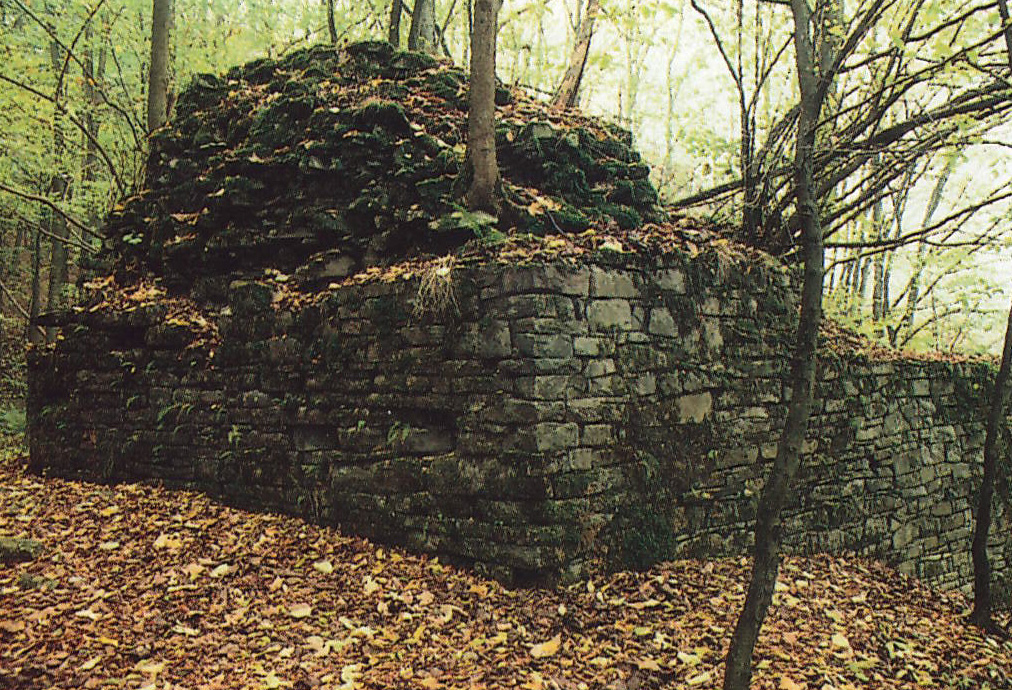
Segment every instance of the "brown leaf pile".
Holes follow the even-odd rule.
[[[9,443],[0,466],[0,535],[32,537],[44,543],[44,553],[34,561],[0,568],[0,688],[22,690],[49,688],[325,688],[345,690],[391,688],[561,688],[565,690],[719,687],[727,640],[742,599],[747,569],[744,560],[687,561],[586,581],[555,591],[515,591],[426,557],[412,556],[288,517],[255,515],[227,508],[199,495],[143,486],[106,487],[23,475],[21,458]],[[985,639],[961,622],[967,603],[960,595],[937,593],[878,564],[852,559],[818,557],[787,559],[757,653],[756,687],[784,689],[915,688],[1006,688],[1012,677],[1012,645]]]

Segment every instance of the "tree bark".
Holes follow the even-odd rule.
[[[49,312],[60,310],[64,305],[64,288],[68,280],[69,250],[68,252],[69,227],[64,218],[50,210],[47,224],[52,244],[46,307]],[[57,174],[52,178],[49,193],[52,198],[66,202],[70,192],[69,178],[62,174]],[[55,341],[58,329],[53,326],[46,329],[46,340],[51,343]]]
[[[1010,67],[1012,67],[1012,21],[1007,0],[998,0],[998,4],[999,14],[1002,21],[1003,31],[1007,53],[1010,63]]]
[[[476,0],[474,6],[474,24],[471,40],[471,53],[467,156],[468,164],[473,174],[467,198],[469,208],[497,215],[500,204],[498,189],[500,182],[497,162],[494,126],[495,112],[495,74],[498,16],[503,0]]]
[[[329,39],[332,46],[336,46],[337,42],[337,31],[336,26],[334,0],[324,0],[326,4],[328,29]]]
[[[53,101],[56,106],[53,123],[53,156],[56,166],[56,170],[50,179],[47,196],[56,203],[65,202],[70,194],[70,176],[65,171],[63,159],[65,147],[63,131],[63,85],[62,78],[63,48],[55,41],[51,41],[50,54],[53,71],[58,76]],[[64,217],[50,209],[46,215],[46,229],[51,241],[50,263],[46,307],[50,311],[59,310],[63,305],[64,287],[67,283],[69,256],[68,246],[69,236],[69,227]],[[46,331],[46,342],[54,342],[57,334],[56,327],[48,327]]]
[[[823,81],[828,75],[817,75],[814,50],[810,32],[810,10],[806,0],[790,0],[794,20],[794,39],[801,100],[794,168],[798,219],[802,233],[804,268],[801,308],[790,375],[791,391],[787,420],[779,442],[776,458],[759,500],[755,530],[755,547],[752,574],[744,605],[731,640],[727,657],[724,684],[724,690],[748,690],[752,673],[751,658],[772,597],[780,563],[779,553],[782,537],[781,512],[788,499],[790,486],[799,468],[802,445],[806,437],[813,399],[818,336],[821,321],[824,266],[824,249],[818,199],[815,194],[813,156],[819,119],[826,92]]]
[[[552,100],[551,105],[555,108],[573,108],[576,104],[593,36],[595,21],[600,9],[600,0],[588,0],[585,12],[579,23],[573,48],[566,71]]]
[[[413,11],[408,40],[408,50],[427,53],[433,55],[438,53],[439,46],[436,31],[434,0],[416,0]]]
[[[150,60],[147,101],[147,127],[150,132],[164,125],[168,117],[170,34],[172,14],[172,0],[153,0]]]
[[[991,618],[991,571],[987,548],[998,455],[997,443],[1003,416],[1010,372],[1012,365],[1012,308],[1010,308],[1001,361],[994,388],[988,417],[983,454],[983,478],[979,497],[971,550],[974,569],[974,603],[969,619],[971,623],[985,629],[994,628]]]
[[[41,310],[41,232],[36,228],[33,244],[31,292],[29,310],[26,329],[26,335],[29,342],[34,345],[38,345],[44,342],[45,334],[37,325]]]
[[[400,48],[400,29],[403,10],[403,4],[402,0],[392,0],[391,5],[388,36],[388,41],[396,48]]]
[[[1001,361],[996,378],[988,417],[983,454],[983,475],[971,551],[974,568],[974,604],[969,619],[971,623],[987,630],[995,628],[991,617],[991,570],[987,550],[987,544],[991,521],[991,513],[998,456],[997,442],[1004,409],[1009,377],[1012,366],[1012,308],[1010,308]],[[1012,29],[1006,0],[999,0],[999,13],[1004,29],[1009,67],[1012,73]]]

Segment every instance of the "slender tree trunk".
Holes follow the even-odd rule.
[[[988,417],[983,454],[983,477],[978,502],[974,534],[971,550],[974,569],[974,604],[969,619],[971,623],[985,629],[994,627],[991,618],[991,570],[987,550],[998,456],[997,440],[1003,420],[1010,370],[1012,366],[1012,309],[1010,309],[1000,366],[997,374]]]
[[[578,25],[574,45],[565,74],[553,98],[551,105],[556,108],[571,108],[575,107],[593,36],[595,21],[600,9],[600,0],[587,0],[586,10]]]
[[[392,0],[391,4],[388,35],[388,41],[396,48],[400,48],[400,33],[401,19],[403,11],[403,4],[402,0]]]
[[[1010,67],[1012,67],[1012,21],[1007,0],[998,0],[998,4],[999,14],[1002,21],[1003,30]]]
[[[495,110],[495,84],[496,44],[498,28],[498,16],[503,0],[476,0],[474,6],[474,27],[472,32],[467,155],[473,174],[470,188],[466,195],[470,209],[485,211],[497,215],[500,203],[498,193],[499,179],[494,128]]]
[[[32,261],[32,272],[31,291],[29,311],[29,318],[27,319],[26,334],[28,341],[34,345],[41,345],[44,341],[45,335],[38,327],[38,321],[41,311],[41,233],[37,228],[34,234]]]
[[[67,283],[69,256],[68,246],[69,236],[69,227],[64,216],[48,209],[46,226],[51,242],[50,264],[46,306],[48,311],[57,311],[63,307],[64,287]],[[56,164],[56,171],[51,177],[47,193],[51,200],[61,204],[66,201],[70,193],[70,177],[65,171],[63,158],[65,146],[63,130],[63,82],[58,76],[54,97],[55,109],[53,124],[53,154]],[[54,40],[50,46],[50,54],[53,71],[57,75],[61,75],[63,58],[63,48]],[[46,330],[46,340],[51,343],[55,340],[57,329],[52,327]]]
[[[408,40],[408,46],[409,50],[431,54],[437,54],[439,46],[436,31],[434,0],[415,0]]]
[[[172,19],[172,8],[173,0],[153,0],[150,63],[147,103],[147,127],[149,132],[153,131],[166,123],[168,115],[170,53],[170,35]]]
[[[886,251],[880,251],[875,256],[873,262],[872,314],[875,321],[880,323],[885,316],[885,305],[884,301],[885,289],[884,281],[885,277],[885,263]],[[872,209],[872,221],[875,232],[876,241],[884,241],[885,233],[883,221],[883,202],[881,198],[876,201]]]
[[[737,622],[728,651],[724,683],[725,690],[747,690],[750,683],[752,654],[772,597],[780,563],[780,548],[782,537],[781,512],[789,497],[790,486],[800,466],[801,450],[807,432],[813,399],[818,336],[821,321],[824,268],[824,246],[819,211],[819,201],[815,194],[813,155],[819,118],[825,97],[815,65],[815,53],[810,34],[810,11],[806,0],[790,0],[795,25],[794,38],[801,101],[795,157],[795,181],[798,217],[802,233],[804,273],[796,346],[790,373],[791,393],[787,419],[778,446],[777,455],[759,500],[755,530],[755,548],[752,575],[743,609]]]
[[[328,30],[330,42],[332,46],[336,46],[337,42],[337,32],[335,18],[335,9],[334,4],[335,0],[324,0],[326,4]]]
[[[922,240],[918,240],[914,268],[908,284],[905,311],[900,327],[908,333],[913,331],[914,316],[921,298],[920,291],[920,283],[925,263],[926,246]],[[934,185],[931,195],[922,220],[921,227],[928,227],[934,214],[939,206],[947,183],[955,167],[957,159],[957,155],[951,155],[948,160],[945,167]]]
[[[51,237],[52,245],[46,307],[49,312],[58,311],[64,307],[64,288],[68,280],[69,251],[68,253],[69,227],[65,219],[60,214],[50,211],[47,224]],[[66,176],[59,174],[53,177],[49,191],[51,197],[61,202],[66,201],[70,192],[69,180]],[[56,327],[49,327],[46,332],[47,342],[54,342],[57,332]]]
[[[974,569],[974,605],[969,618],[972,623],[986,630],[995,627],[991,619],[991,571],[987,548],[998,455],[997,443],[1000,427],[1003,421],[1007,387],[1012,366],[1012,308],[1010,308],[1001,361],[996,378],[987,424],[983,454],[983,475],[976,517],[974,534],[971,550]],[[1006,0],[999,0],[999,13],[1003,24],[1010,72],[1012,72],[1012,27]]]
[[[9,258],[5,265],[0,266],[0,280],[5,286],[9,283],[20,283],[20,264],[22,257],[22,247],[27,226],[23,221],[18,220]],[[3,306],[5,299],[9,299],[13,306],[15,302],[14,293],[0,292],[0,315],[4,312]]]

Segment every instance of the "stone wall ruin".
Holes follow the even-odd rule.
[[[785,374],[796,311],[789,275],[782,267],[707,249],[696,255],[598,252],[578,262],[562,258],[522,264],[488,261],[449,271],[441,301],[421,288],[425,275],[348,284],[296,299],[277,281],[234,281],[222,316],[207,316],[218,331],[216,343],[199,343],[158,298],[131,308],[80,310],[69,316],[56,349],[33,353],[30,397],[31,461],[34,470],[107,481],[152,481],[205,491],[243,507],[287,512],[467,564],[520,584],[546,582],[610,567],[641,567],[663,558],[746,553],[757,495],[785,415]],[[992,369],[984,364],[884,359],[830,350],[823,354],[814,414],[795,497],[785,517],[788,548],[798,553],[848,551],[879,558],[943,588],[966,587],[970,581],[971,516],[984,433],[981,406]],[[991,548],[997,578],[1007,576],[1008,530],[998,525]]]

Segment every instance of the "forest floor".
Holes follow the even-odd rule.
[[[25,475],[21,439],[0,435],[0,536],[33,538],[43,547],[34,560],[0,565],[0,689],[107,688],[169,689],[309,688],[561,688],[565,690],[719,687],[727,639],[742,601],[748,571],[746,559],[672,562],[641,573],[621,573],[554,590],[512,590],[429,557],[411,555],[289,517],[252,514],[223,506],[199,494],[135,485],[105,486]],[[787,558],[757,651],[756,687],[782,690],[876,688],[1012,688],[1012,643],[988,639],[962,622],[969,603],[959,594],[937,592],[878,563],[852,558]]]

